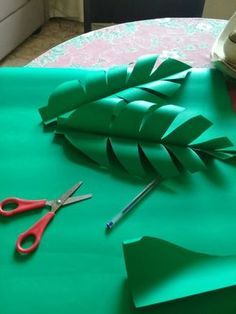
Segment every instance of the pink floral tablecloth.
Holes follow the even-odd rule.
[[[210,67],[210,52],[214,41],[225,25],[227,21],[201,18],[163,18],[159,19],[148,20],[126,23],[108,27],[78,36],[59,45],[51,49],[33,61],[27,66],[48,67],[108,67],[120,64],[126,64],[135,61],[139,56],[147,54],[159,53],[159,63],[169,57],[183,61],[193,66],[200,67]]]
[[[226,20],[222,20],[199,18],[162,18],[160,19],[155,19],[132,22],[107,27],[78,36],[54,47],[31,62],[27,66],[36,67],[71,67],[75,68],[82,67],[92,67],[105,68],[121,64],[128,64],[134,62],[140,55],[155,54],[159,55],[158,64],[170,57],[185,62],[194,67],[211,67],[210,54],[214,42],[226,24]],[[236,111],[236,94],[235,85],[229,87],[234,107]]]

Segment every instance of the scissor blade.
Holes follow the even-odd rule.
[[[84,194],[86,195],[76,196],[78,197],[74,196],[76,197],[71,197],[65,201],[63,205],[66,205],[74,203],[88,199],[92,197],[92,194]]]
[[[55,202],[53,202],[52,208],[54,212],[58,210],[61,206],[63,206],[66,201],[70,196],[71,195],[81,186],[82,182],[83,181],[81,181],[76,184],[70,189],[59,197]]]

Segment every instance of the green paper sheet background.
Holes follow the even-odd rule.
[[[109,234],[105,233],[105,223],[135,196],[143,187],[145,183],[124,175],[116,176],[91,164],[60,136],[52,136],[52,126],[43,127],[37,109],[45,104],[49,95],[59,83],[89,74],[83,70],[69,69],[2,69],[0,73],[0,93],[1,97],[0,110],[0,198],[15,196],[27,198],[45,198],[53,199],[79,180],[83,180],[84,184],[77,194],[93,193],[93,199],[63,208],[57,215],[46,231],[36,253],[28,256],[21,256],[15,253],[15,244],[18,234],[30,227],[47,210],[38,210],[10,218],[0,217],[0,313],[7,314],[58,313],[129,314],[133,313],[190,314],[198,314],[235,313],[236,305],[235,297],[236,287],[152,307],[138,310],[134,307],[127,284],[122,248],[122,241],[146,235],[162,238],[185,247],[213,254],[236,254],[236,213],[235,209],[236,189],[236,166],[235,161],[224,163],[217,160],[209,164],[209,170],[192,175],[185,175],[165,182],[154,191]],[[174,98],[176,103],[198,110],[221,128],[221,133],[236,141],[235,125],[236,121],[226,90],[222,86],[222,76],[214,71],[204,70],[195,72],[189,76],[179,95]]]

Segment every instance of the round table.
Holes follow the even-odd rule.
[[[109,67],[120,64],[126,64],[135,61],[139,56],[147,54],[159,54],[159,63],[169,57],[174,58],[187,63],[192,66],[199,67],[210,67],[210,54],[211,48],[215,40],[226,24],[226,21],[222,20],[199,18],[161,18],[120,24],[104,28],[81,35],[67,41],[51,49],[30,63],[29,66],[46,67]]]
[[[211,67],[210,54],[214,42],[225,26],[228,21],[215,19],[197,18],[160,18],[119,24],[94,31],[75,37],[56,46],[29,63],[28,66],[37,67],[93,67],[106,68],[121,64],[128,64],[136,61],[139,56],[150,54],[159,54],[158,65],[168,58],[173,58],[185,62],[194,67]],[[235,83],[233,86],[229,85],[229,89],[233,104],[236,111],[236,94]]]

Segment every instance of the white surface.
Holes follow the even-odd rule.
[[[29,0],[0,0],[0,21],[1,21],[7,17],[11,14],[16,11],[21,7],[25,5]]]
[[[219,69],[228,75],[234,78],[236,78],[236,68],[227,62],[226,59],[224,49],[224,45],[230,33],[236,29],[236,11],[233,16],[230,19],[225,28],[214,43],[211,54],[211,59],[214,65]]]

